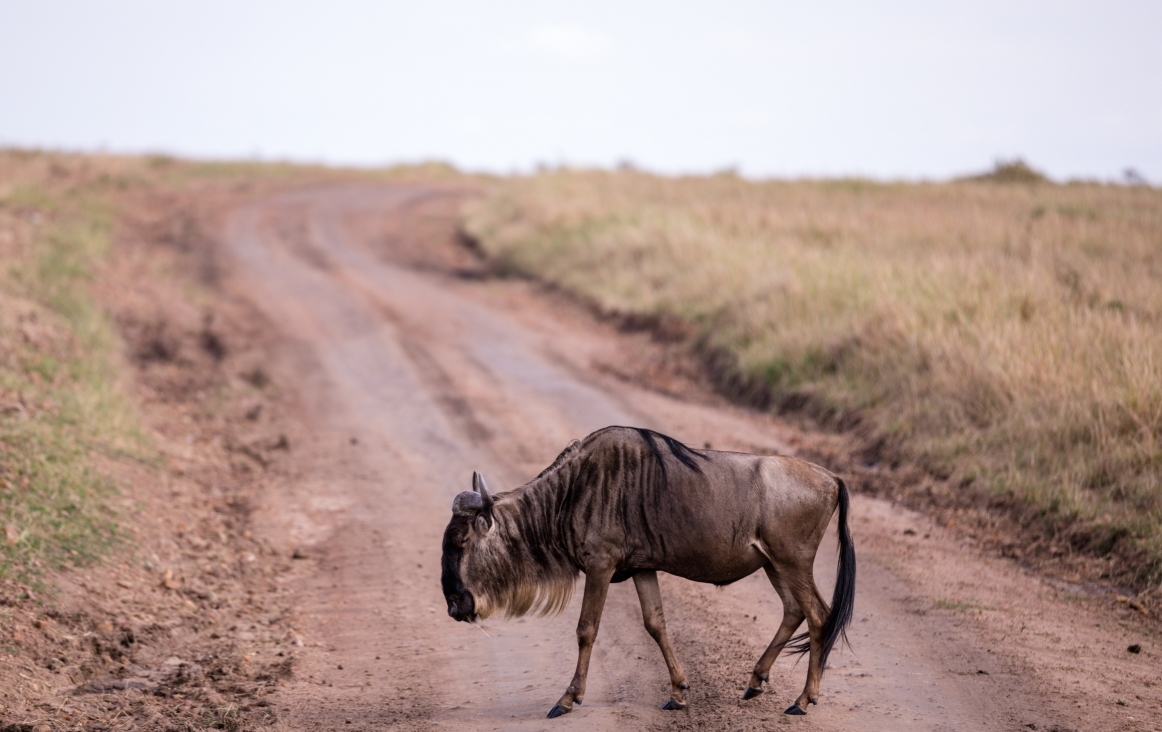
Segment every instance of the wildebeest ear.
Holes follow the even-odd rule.
[[[477,529],[482,533],[487,534],[492,527],[493,523],[492,513],[487,511],[482,511],[476,517],[475,521]]]
[[[474,471],[473,476],[473,488],[482,497],[482,505],[484,510],[491,510],[493,503],[493,498],[489,492],[483,476],[478,472]]]
[[[454,515],[465,516],[471,516],[476,514],[483,509],[483,501],[481,497],[478,493],[471,491],[467,491],[459,494],[454,498],[452,510]]]

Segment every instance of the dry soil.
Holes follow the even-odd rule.
[[[492,278],[470,251],[454,242],[454,211],[465,191],[439,187],[351,185],[280,193],[235,207],[225,223],[220,260],[224,292],[253,303],[271,333],[269,371],[294,405],[286,418],[290,468],[264,491],[251,512],[257,536],[283,556],[305,557],[279,579],[294,601],[293,632],[269,639],[260,653],[294,655],[293,676],[268,698],[284,729],[700,729],[941,730],[1162,729],[1162,644],[1141,615],[1097,591],[1041,578],[920,515],[857,493],[851,511],[860,572],[850,648],[833,653],[818,705],[805,718],[782,715],[804,682],[805,664],[779,659],[766,694],[747,702],[740,700],[750,669],[779,624],[780,603],[761,573],[723,589],[662,577],[669,630],[692,685],[687,711],[660,711],[668,690],[664,664],[645,630],[629,583],[612,588],[599,634],[585,704],[557,721],[544,718],[573,673],[578,597],[560,617],[486,621],[483,630],[448,619],[439,584],[440,541],[453,498],[479,469],[499,491],[532,478],[570,441],[609,424],[647,425],[693,445],[774,454],[818,453],[820,439],[772,418],[728,405],[668,369],[647,336],[622,333],[528,283]],[[829,595],[835,563],[834,538],[827,538],[815,565],[821,587]]]

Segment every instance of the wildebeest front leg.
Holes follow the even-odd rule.
[[[660,647],[670,675],[672,690],[671,698],[662,708],[666,710],[682,709],[686,707],[684,692],[689,686],[685,675],[676,657],[667,635],[660,591],[656,571],[642,571],[633,576],[634,581],[641,605],[645,627]]]
[[[577,629],[579,653],[576,671],[572,681],[564,694],[548,714],[548,718],[554,718],[571,711],[574,703],[581,704],[585,693],[588,668],[594,642],[596,638],[601,616],[609,585],[613,575],[613,568],[599,570],[593,569],[587,570],[582,607]]]

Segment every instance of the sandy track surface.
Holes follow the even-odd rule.
[[[648,426],[698,446],[792,455],[803,436],[765,416],[726,406],[715,399],[667,396],[613,375],[631,367],[641,341],[616,333],[515,283],[453,276],[454,267],[420,269],[407,252],[393,250],[411,225],[436,232],[418,246],[447,247],[449,221],[416,218],[415,206],[449,192],[419,188],[332,187],[279,195],[237,209],[230,219],[225,244],[230,286],[253,300],[277,330],[282,346],[271,372],[300,403],[293,455],[296,477],[268,495],[256,519],[274,543],[310,557],[298,564],[299,630],[308,645],[298,652],[296,673],[274,702],[287,729],[629,729],[648,728],[877,730],[1162,729],[1162,643],[1130,617],[1116,616],[1076,589],[1032,578],[1008,560],[986,557],[920,516],[857,494],[852,507],[860,574],[850,649],[833,653],[818,705],[804,718],[781,714],[804,684],[806,665],[784,657],[777,662],[766,694],[746,703],[740,699],[751,667],[778,627],[780,602],[761,573],[723,589],[662,577],[670,634],[691,681],[688,711],[662,712],[669,685],[660,654],[643,627],[631,582],[612,587],[597,642],[584,705],[557,721],[544,718],[572,675],[580,591],[561,617],[487,621],[482,630],[448,619],[439,584],[440,541],[454,495],[467,488],[475,468],[499,491],[533,478],[571,440],[610,423]],[[835,563],[834,537],[827,538],[816,563],[818,582],[829,597]]]

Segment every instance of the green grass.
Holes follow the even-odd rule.
[[[8,240],[0,282],[0,439],[0,577],[33,582],[44,570],[89,563],[107,551],[117,538],[117,520],[109,500],[116,490],[113,481],[95,467],[95,456],[147,455],[133,409],[119,391],[112,356],[118,340],[110,322],[89,296],[89,281],[108,248],[112,213],[97,198],[34,187],[18,187],[0,199],[0,228]]]

